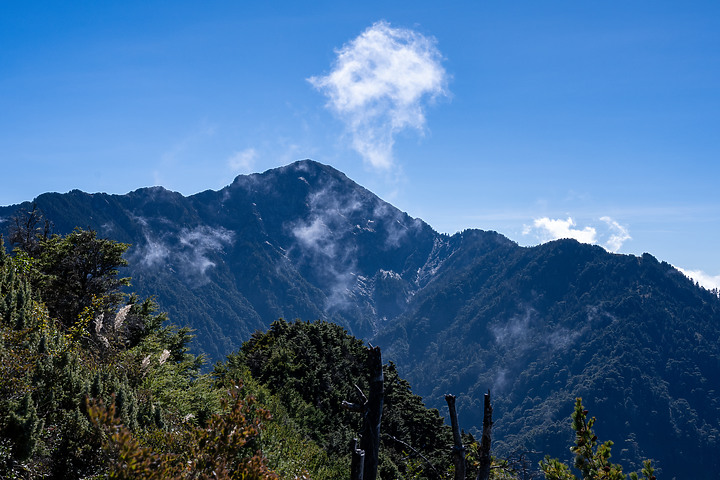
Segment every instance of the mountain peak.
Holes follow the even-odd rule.
[[[238,175],[234,180],[230,187],[240,187],[251,188],[261,183],[269,183],[273,184],[278,183],[286,185],[297,180],[305,181],[310,186],[314,188],[325,185],[331,179],[354,187],[360,187],[343,173],[331,166],[309,159],[300,160],[284,166],[269,169],[261,173],[257,173]]]
[[[693,479],[702,471],[718,471],[716,448],[707,438],[720,438],[716,396],[707,388],[718,375],[720,299],[697,287],[667,264],[646,256],[612,255],[601,248],[563,239],[536,247],[521,247],[496,232],[466,230],[451,236],[442,235],[383,200],[332,167],[309,159],[250,175],[242,175],[220,191],[209,190],[187,197],[160,187],[143,188],[125,195],[85,194],[78,191],[40,195],[35,201],[59,234],[69,233],[75,226],[97,230],[101,236],[133,245],[127,253],[135,291],[141,296],[154,296],[173,321],[197,330],[197,348],[216,361],[278,318],[331,321],[383,348],[384,355],[398,366],[430,403],[449,390],[471,400],[459,412],[471,425],[483,423],[472,403],[491,387],[498,394],[496,406],[498,445],[545,446],[548,453],[564,445],[567,423],[547,423],[567,416],[561,411],[576,395],[587,399],[602,418],[616,418],[611,437],[629,440],[637,433],[649,456],[660,459],[666,473],[689,469],[674,449],[679,443],[694,460]],[[10,218],[27,204],[0,208],[0,218]],[[631,439],[621,448],[638,452]],[[10,222],[0,223],[0,233],[6,233]],[[636,415],[644,407],[652,416]],[[646,422],[656,426],[651,437]]]

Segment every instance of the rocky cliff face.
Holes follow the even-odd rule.
[[[665,477],[711,478],[720,467],[715,451],[720,441],[720,299],[692,283],[673,267],[650,256],[612,255],[601,248],[564,240],[524,249],[498,233],[470,230],[450,236],[439,234],[422,221],[408,216],[330,167],[311,161],[303,161],[259,174],[240,176],[226,188],[186,197],[159,187],[145,188],[123,195],[89,194],[78,191],[42,194],[34,201],[61,234],[77,226],[95,229],[103,236],[133,244],[127,254],[135,292],[154,296],[176,324],[192,326],[197,334],[196,346],[214,361],[235,350],[257,329],[263,330],[276,319],[330,320],[383,348],[385,360],[392,360],[430,405],[443,408],[442,393],[456,393],[461,423],[469,431],[482,424],[482,394],[491,388],[495,401],[496,454],[530,450],[565,458],[571,435],[568,418],[577,395],[598,419],[597,430],[602,440],[614,439],[616,456],[629,459],[628,467],[637,468],[644,457],[657,459]],[[0,219],[9,219],[28,204],[0,207]]]
[[[133,245],[127,253],[134,289],[145,295],[156,295],[161,307],[169,312],[174,322],[196,328],[199,348],[216,360],[233,350],[256,329],[264,329],[276,318],[328,319],[340,324],[357,336],[368,338],[404,311],[413,295],[428,283],[446,251],[436,248],[446,240],[419,219],[413,219],[330,167],[305,160],[263,173],[237,177],[233,183],[220,191],[207,191],[188,197],[158,187],[144,188],[125,195],[89,194],[78,191],[43,194],[34,200],[59,233],[67,233],[77,226],[96,229],[101,235]],[[1,218],[10,218],[23,205],[0,208]]]

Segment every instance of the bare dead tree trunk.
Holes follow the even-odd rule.
[[[457,416],[455,404],[456,398],[454,395],[446,394],[445,399],[449,408],[454,444],[452,451],[452,457],[455,468],[454,480],[465,480],[466,471],[465,452],[465,447],[463,446]]]
[[[365,455],[364,451],[358,448],[358,439],[354,439],[351,448],[352,457],[351,464],[351,480],[364,480],[363,475],[363,468]]]
[[[384,380],[382,364],[381,352],[379,347],[372,347],[369,351],[369,368],[371,376],[370,380],[368,406],[365,418],[365,425],[361,448],[366,452],[364,472],[364,480],[376,480],[379,455],[380,434],[381,420],[384,401]]]
[[[491,454],[490,456],[491,445],[492,413],[490,389],[484,396],[484,406],[483,429],[480,448],[480,467],[477,480],[488,480],[490,475],[491,465]]]
[[[363,427],[361,437],[361,448],[364,452],[363,480],[376,480],[379,456],[380,434],[380,428],[384,399],[384,380],[380,347],[369,347],[368,367],[370,374],[369,398],[366,398],[361,389],[356,384],[356,390],[362,403],[358,404],[344,401],[342,406],[348,410],[363,413]]]

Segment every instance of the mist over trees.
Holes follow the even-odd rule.
[[[446,393],[454,394],[461,428],[479,440],[483,422],[483,394],[493,392],[493,456],[536,468],[546,453],[569,465],[573,432],[569,418],[576,397],[598,417],[598,437],[615,440],[614,457],[629,471],[641,471],[644,458],[654,458],[658,476],[703,478],[720,467],[716,451],[720,420],[716,387],[720,309],[719,297],[695,284],[671,266],[650,256],[612,255],[601,248],[564,240],[524,249],[497,233],[469,230],[450,236],[438,234],[418,219],[412,219],[331,168],[312,162],[301,162],[261,174],[240,177],[224,190],[187,197],[157,187],[119,196],[78,192],[40,195],[33,204],[0,208],[5,237],[10,240],[12,227],[25,234],[14,237],[13,270],[28,286],[14,288],[9,304],[33,298],[46,318],[26,333],[31,336],[48,327],[70,343],[76,359],[52,360],[77,365],[74,373],[12,362],[11,372],[30,372],[21,383],[32,385],[39,371],[74,379],[108,370],[110,389],[123,402],[132,390],[143,408],[163,412],[166,379],[160,372],[177,369],[178,390],[169,382],[167,402],[188,401],[174,418],[207,419],[219,411],[221,401],[200,409],[205,390],[222,399],[239,381],[219,388],[212,364],[238,357],[260,332],[271,332],[277,318],[319,320],[382,348],[385,381],[393,379],[387,365],[428,405],[447,418]],[[243,392],[282,407],[283,414],[264,404],[274,419],[298,417],[283,424],[319,449],[326,452],[334,443],[347,455],[345,442],[358,435],[357,413],[353,425],[327,431],[330,441],[302,431],[312,418],[334,421],[275,389],[275,377],[253,380],[265,370],[241,366]],[[415,471],[388,451],[401,449],[426,473],[452,465],[446,449],[437,450],[446,461],[433,461],[434,453],[384,427],[381,436],[379,470],[394,472],[387,459],[402,473]],[[17,346],[3,353],[10,358],[45,358],[24,335],[13,330],[7,341]],[[43,415],[37,405],[18,396],[11,400],[16,425]],[[363,380],[353,380],[334,399],[360,404],[355,383],[367,394]],[[9,328],[24,329],[30,315],[20,307]],[[72,398],[79,399],[87,381],[72,380]],[[277,472],[282,462],[268,454],[268,467]],[[323,465],[350,463],[334,454]],[[54,445],[47,434],[35,445]],[[304,374],[315,371],[301,365],[291,367]],[[12,219],[22,207],[28,217]],[[197,399],[186,398],[198,384]],[[462,440],[469,452],[475,443]],[[135,412],[132,399],[125,408]]]
[[[371,470],[380,478],[451,478],[455,468],[450,460],[453,433],[436,410],[427,408],[391,363],[381,365],[379,348],[369,348],[338,325],[327,322],[275,321],[267,332],[257,332],[235,353],[215,365],[211,374],[199,373],[204,358],[188,353],[189,331],[169,324],[152,302],[122,293],[119,288],[129,282],[117,277],[127,245],[96,237],[96,233],[77,229],[67,236],[45,235],[33,249],[33,255],[18,248],[9,256],[0,236],[0,361],[0,474],[4,478],[238,478],[347,478],[351,462],[349,446],[365,423],[344,400],[357,392],[369,391],[371,401],[379,392],[381,404],[376,433],[378,453]],[[50,278],[58,265],[72,265],[85,273],[85,285],[93,285],[92,294],[70,281],[60,300],[56,278]],[[463,455],[460,461],[474,478],[479,462]],[[504,479],[514,472],[505,462],[496,464]],[[74,309],[46,306],[44,295]],[[474,438],[463,434],[465,444],[476,445]],[[74,270],[62,273],[73,279]],[[374,372],[376,362],[382,373]]]

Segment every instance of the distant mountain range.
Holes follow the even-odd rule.
[[[526,249],[495,232],[469,230],[450,236],[438,233],[422,221],[408,216],[329,166],[306,160],[259,174],[240,176],[228,187],[187,197],[160,187],[144,188],[125,195],[89,194],[75,190],[65,194],[46,193],[33,200],[60,234],[77,227],[96,229],[101,236],[132,244],[127,256],[135,292],[154,296],[173,322],[196,329],[198,349],[214,361],[237,349],[256,329],[264,330],[276,318],[334,321],[357,336],[378,344],[428,404],[442,408],[442,393],[457,394],[461,426],[474,433],[482,421],[482,394],[490,388],[494,396],[496,454],[531,451],[567,458],[572,436],[568,419],[577,395],[598,419],[596,429],[601,440],[615,440],[614,456],[635,470],[644,457],[657,459],[663,478],[714,478],[720,464],[716,451],[720,442],[720,298],[697,286],[672,266],[645,253],[642,257],[612,254],[599,247],[565,239]],[[6,220],[31,203],[0,207],[0,219]],[[1,223],[6,235],[9,222]]]

